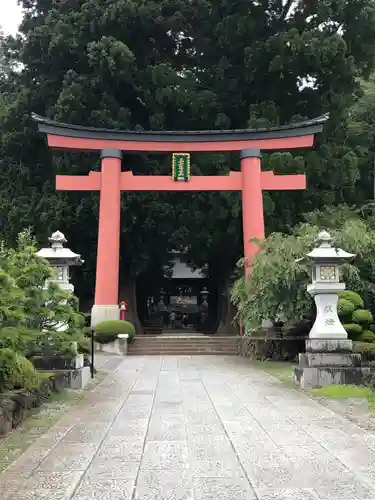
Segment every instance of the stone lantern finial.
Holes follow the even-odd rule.
[[[319,244],[320,247],[330,247],[332,246],[331,243],[333,240],[332,236],[327,231],[323,230],[318,235],[316,239],[316,243]]]
[[[51,247],[54,248],[62,248],[63,246],[67,241],[64,234],[58,230],[59,231],[54,232],[48,239],[51,244]]]

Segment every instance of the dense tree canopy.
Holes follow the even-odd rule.
[[[88,193],[56,193],[54,187],[55,173],[85,173],[100,166],[97,156],[90,154],[50,153],[30,119],[31,111],[67,122],[97,126],[137,129],[207,129],[254,127],[282,123],[331,112],[331,119],[317,150],[306,154],[276,154],[263,159],[263,168],[280,173],[308,173],[308,188],[306,192],[264,194],[267,231],[284,230],[301,221],[301,214],[323,206],[340,203],[360,204],[369,198],[366,189],[358,191],[358,181],[365,185],[369,170],[366,147],[358,148],[349,128],[349,111],[360,91],[361,78],[367,78],[373,68],[375,45],[375,7],[372,0],[317,0],[313,1],[267,0],[212,1],[152,0],[22,0],[25,13],[19,38],[2,40],[0,94],[0,182],[3,190],[0,205],[0,231],[9,242],[24,228],[33,225],[38,240],[44,242],[53,229],[59,228],[68,234],[70,246],[84,255],[86,262],[78,292],[92,295],[96,252],[98,195]],[[168,249],[188,246],[188,258],[196,265],[208,262],[210,276],[223,287],[242,252],[240,197],[236,194],[206,194],[131,193],[122,195],[121,276],[133,278],[151,267],[160,268],[168,259]],[[138,173],[165,173],[170,171],[170,158],[166,156],[126,155],[122,167]],[[213,174],[239,168],[237,155],[194,155],[195,173]]]

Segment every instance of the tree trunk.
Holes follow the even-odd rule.
[[[235,306],[231,303],[230,296],[230,281],[228,280],[219,290],[219,307],[220,321],[219,325],[217,329],[217,334],[222,335],[238,335],[238,328],[233,323],[234,318],[236,314],[236,310]]]
[[[120,302],[125,300],[128,304],[128,310],[126,313],[125,319],[133,324],[136,330],[137,334],[143,334],[143,328],[138,316],[137,306],[136,289],[136,278],[133,278],[120,287]]]

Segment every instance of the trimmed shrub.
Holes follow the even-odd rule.
[[[375,342],[375,335],[372,331],[368,330],[363,330],[361,334],[358,336],[357,340],[363,342]]]
[[[373,321],[373,317],[370,311],[363,309],[358,309],[353,312],[352,316],[352,320],[357,323],[362,324],[368,324],[372,322]]]
[[[363,329],[362,329],[361,325],[353,323],[349,323],[351,324],[345,324],[343,325],[349,336],[354,338],[360,335],[361,334]]]
[[[362,357],[363,361],[375,361],[375,343],[361,342],[354,342],[353,347],[353,352],[362,354]]]
[[[30,389],[38,385],[39,377],[32,363],[22,355],[8,348],[0,349],[0,392],[16,389]]]
[[[338,315],[341,316],[349,316],[353,313],[355,309],[355,305],[350,301],[344,298],[340,298],[338,302]]]
[[[355,309],[360,308],[364,308],[364,302],[360,295],[358,293],[348,290],[344,290],[346,291],[341,292],[339,296],[339,299],[345,299],[351,302],[355,307]]]
[[[0,349],[0,392],[2,392],[13,389],[15,387],[17,379],[19,375],[17,372],[17,356],[16,352],[9,348]]]
[[[129,342],[135,337],[135,329],[133,324],[127,321],[117,320],[107,320],[109,321],[104,321],[96,325],[95,330],[95,339],[97,343],[104,344],[109,343],[114,341],[118,338],[118,334],[129,334]]]

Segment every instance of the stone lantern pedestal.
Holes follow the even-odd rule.
[[[337,312],[338,296],[345,288],[345,284],[340,281],[340,274],[342,264],[353,259],[355,255],[331,246],[332,237],[324,231],[319,234],[317,241],[318,245],[311,253],[299,261],[309,264],[312,269],[312,283],[307,286],[308,293],[314,297],[317,313],[315,322],[309,334],[309,338],[306,342],[306,353],[299,354],[299,364],[293,370],[293,380],[303,388],[318,387],[335,384],[360,384],[363,380],[364,375],[369,374],[369,368],[362,367],[361,355],[352,353],[352,341],[347,337],[347,333],[341,323]]]

